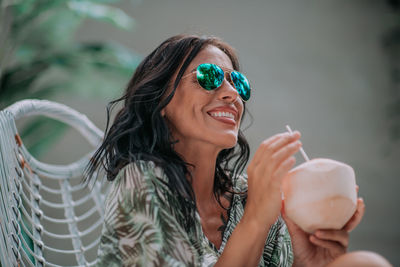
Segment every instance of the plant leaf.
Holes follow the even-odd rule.
[[[129,30],[133,26],[134,20],[129,16],[122,10],[118,8],[96,3],[91,2],[87,1],[82,1],[72,0],[67,2],[67,6],[73,11],[78,14],[84,17],[88,17],[102,20],[106,21],[111,22],[115,25],[123,29]]]
[[[23,30],[32,28],[36,24],[32,21],[40,20],[44,17],[46,12],[51,11],[55,9],[60,6],[65,6],[64,1],[44,0],[23,0],[17,3],[19,4],[13,6],[14,19],[13,30],[14,33],[19,33],[23,28]]]
[[[49,66],[49,62],[37,61],[29,64],[8,69],[4,72],[1,78],[0,85],[0,106],[6,102],[15,100],[16,96],[21,93],[26,94],[32,85]]]
[[[34,21],[27,25],[21,24],[26,22],[24,21],[20,22],[16,22],[15,28],[13,30],[14,34],[14,38],[18,44],[21,44],[35,48],[42,53],[49,54],[58,50],[67,48],[75,43],[74,37],[76,30],[83,23],[83,18],[73,13],[64,6],[54,7],[47,12],[41,14],[36,17]]]
[[[2,0],[0,1],[1,3],[1,8],[7,8],[9,6],[14,5],[21,4],[21,2],[25,1],[23,0]]]
[[[124,47],[120,45],[111,43],[93,43],[89,44],[84,44],[79,48],[79,52],[77,54],[85,54],[87,58],[87,62],[99,68],[103,69],[105,68],[110,70],[112,69],[126,73],[131,74],[140,62],[142,58],[135,53],[133,53]]]

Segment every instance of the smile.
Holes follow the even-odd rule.
[[[235,118],[234,114],[233,114],[229,112],[212,112],[209,114],[213,117],[225,117],[233,119]]]
[[[214,119],[224,123],[227,124],[231,125],[236,126],[236,123],[234,114],[229,112],[209,112],[208,114]]]

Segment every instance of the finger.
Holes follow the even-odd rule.
[[[271,164],[275,164],[276,165],[281,164],[282,161],[291,156],[295,154],[299,150],[302,145],[302,143],[298,140],[297,140],[283,147],[278,151],[274,153],[271,157]]]
[[[272,191],[270,192],[282,192],[282,187],[281,189],[282,183],[282,179],[293,166],[294,165],[296,160],[294,157],[290,157],[283,162],[273,174],[273,176],[271,178],[269,186]]]
[[[273,154],[273,153],[279,144],[285,144],[286,142],[290,142],[294,138],[299,138],[299,132],[297,131],[292,134],[291,134],[287,132],[278,134],[271,137],[261,143],[261,144],[255,153],[252,163],[256,164],[256,165],[260,163],[260,162],[265,163],[266,160],[265,157],[268,157]]]
[[[359,191],[359,187],[360,186],[356,185],[356,190],[357,194]]]
[[[274,178],[278,178],[279,186],[281,181],[280,181],[282,177],[284,177],[291,168],[292,168],[296,161],[295,157],[291,156],[282,162],[278,167],[274,173]]]
[[[358,198],[357,203],[357,209],[355,213],[349,221],[348,221],[344,227],[344,231],[345,230],[349,232],[353,230],[361,221],[365,212],[365,204],[362,198]]]
[[[347,248],[349,243],[349,234],[347,231],[343,230],[317,230],[314,235],[319,239],[320,239],[328,241],[335,241],[339,243],[344,247]]]
[[[331,254],[335,255],[339,255],[344,253],[346,252],[346,248],[344,247],[339,243],[334,241],[330,241],[322,240],[318,238],[313,235],[311,235],[309,239],[310,241],[311,242],[316,245],[329,250]]]
[[[291,134],[290,133],[286,133],[280,138],[274,142],[272,142],[269,146],[267,150],[272,154],[288,144],[294,141],[299,139],[301,137],[300,132],[296,131]]]
[[[267,148],[274,142],[280,138],[281,138],[285,135],[288,135],[288,133],[280,133],[282,134],[277,134],[263,141],[258,148],[255,153],[253,158],[255,161],[259,161],[259,160],[264,153]]]

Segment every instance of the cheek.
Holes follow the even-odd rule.
[[[239,121],[239,127],[243,118],[244,108],[244,104],[242,103],[238,105],[237,108],[240,114]]]
[[[198,115],[196,111],[196,103],[194,103],[193,97],[185,97],[183,94],[178,97],[174,97],[169,104],[165,107],[165,111],[166,117],[169,123],[171,128],[179,132],[184,133],[195,126],[193,124],[197,125],[197,119]]]

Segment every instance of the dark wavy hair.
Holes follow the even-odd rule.
[[[107,108],[107,125],[104,139],[101,145],[95,153],[86,169],[85,175],[87,182],[99,168],[104,168],[109,181],[114,180],[119,171],[128,164],[139,160],[152,161],[158,166],[162,168],[168,179],[168,187],[178,198],[184,217],[177,220],[187,232],[193,227],[196,207],[195,196],[191,183],[192,178],[188,170],[189,163],[185,162],[172,147],[178,140],[173,140],[165,118],[161,115],[161,111],[170,102],[185,71],[190,63],[205,46],[212,45],[222,50],[230,59],[235,70],[239,70],[238,59],[233,48],[218,38],[212,37],[202,37],[191,35],[177,35],[166,40],[145,58],[138,66],[126,89],[125,94],[120,98],[110,102]],[[226,192],[231,192],[232,182],[229,176],[235,177],[243,171],[249,158],[249,146],[240,129],[237,144],[232,148],[223,150],[217,155],[214,185],[214,195],[220,204],[220,196]],[[109,128],[110,115],[112,108],[123,100],[123,106],[116,115],[113,124]],[[176,80],[172,82],[172,77],[178,72]],[[167,89],[172,86],[172,90]]]

